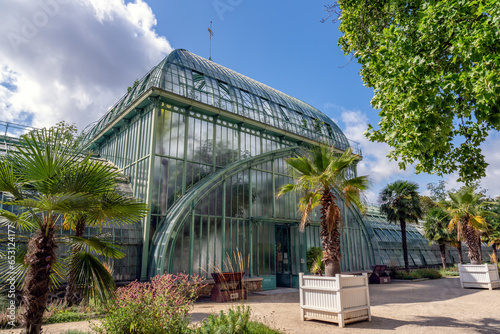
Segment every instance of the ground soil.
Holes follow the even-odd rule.
[[[401,282],[379,285],[370,285],[370,293],[372,322],[361,322],[347,325],[342,329],[335,324],[317,321],[301,321],[299,311],[299,295],[297,289],[285,289],[268,292],[264,295],[251,294],[244,303],[252,308],[252,317],[286,333],[304,333],[308,334],[323,333],[412,333],[500,333],[500,288],[492,291],[481,289],[461,289],[458,277],[416,282]],[[196,303],[191,315],[193,322],[199,322],[210,314],[236,306],[241,303],[213,303],[205,298]],[[44,333],[62,333],[69,329],[89,330],[88,321],[44,326]]]

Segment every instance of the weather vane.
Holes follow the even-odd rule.
[[[208,31],[210,35],[210,39],[209,54],[209,60],[213,60],[211,58],[211,39],[214,34],[212,30],[212,21],[210,21],[210,28],[209,26]]]

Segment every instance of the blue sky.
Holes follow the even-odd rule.
[[[370,105],[372,90],[364,87],[358,72],[359,66],[341,51],[337,44],[340,33],[336,24],[319,22],[325,15],[322,1],[199,0],[184,1],[146,0],[124,1],[120,0],[7,0],[0,3],[0,120],[36,126],[50,126],[61,120],[77,124],[79,129],[96,120],[126,92],[126,88],[143,75],[173,49],[183,48],[207,58],[209,51],[209,24],[213,21],[212,59],[216,62],[304,101],[321,110],[336,122],[350,139],[360,142],[365,157],[358,170],[372,178],[373,186],[367,197],[374,202],[380,189],[388,183],[400,178],[413,180],[420,184],[421,191],[425,193],[427,182],[437,182],[438,177],[426,175],[415,176],[411,167],[406,171],[400,171],[395,162],[389,162],[385,156],[389,147],[383,144],[369,142],[362,136],[368,122],[376,127],[379,117]],[[495,132],[484,146],[490,166],[484,185],[492,195],[500,194],[500,157],[496,149],[500,143],[500,136]],[[455,174],[445,177],[451,187],[458,187]]]

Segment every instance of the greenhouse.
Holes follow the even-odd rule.
[[[102,157],[116,164],[128,175],[136,196],[146,201],[151,207],[150,217],[142,223],[142,247],[135,252],[141,279],[166,272],[185,272],[206,275],[216,267],[224,271],[236,264],[227,261],[228,255],[241,254],[246,275],[263,277],[265,288],[296,285],[298,272],[306,270],[305,254],[309,247],[320,245],[319,226],[312,226],[303,234],[298,229],[297,198],[290,195],[276,199],[277,188],[291,181],[284,160],[302,147],[324,144],[331,145],[340,152],[352,145],[334,122],[320,111],[301,101],[224,67],[184,50],[175,50],[141,79],[136,81],[110,111],[88,129],[86,138],[88,145]],[[344,227],[342,264],[344,270],[367,269],[375,260],[369,233],[358,211],[347,211]],[[123,272],[124,279],[128,279],[131,272]],[[361,152],[354,148],[360,159]]]
[[[245,271],[246,276],[263,278],[263,289],[298,286],[298,272],[307,272],[306,250],[321,245],[319,224],[314,222],[301,233],[298,227],[301,218],[297,206],[297,196],[289,194],[276,199],[277,190],[283,185],[292,182],[284,159],[298,153],[304,148],[326,144],[341,152],[350,146],[361,160],[362,152],[350,141],[330,118],[306,103],[185,50],[175,50],[141,79],[133,83],[126,94],[99,120],[86,127],[84,143],[97,157],[110,161],[123,170],[136,196],[149,204],[149,216],[139,224],[103,229],[113,235],[113,241],[124,246],[125,258],[114,261],[114,277],[119,281],[145,280],[158,274],[184,272],[206,276],[215,270],[230,271]],[[375,207],[364,216],[339,202],[343,217],[341,266],[343,271],[369,270],[372,264],[386,264],[390,266],[403,266],[399,226],[387,223]],[[440,257],[436,246],[431,247],[416,227],[408,226],[409,262],[414,266],[439,265]],[[7,152],[22,131],[8,123],[1,123],[5,128],[3,154]],[[88,229],[88,236],[96,232]]]

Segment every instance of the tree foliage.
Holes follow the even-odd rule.
[[[406,222],[412,222],[417,224],[419,219],[422,217],[422,210],[420,204],[420,199],[418,193],[418,185],[412,181],[397,180],[382,189],[379,196],[380,208],[381,213],[386,214],[388,222],[399,223],[401,227],[402,245],[403,254],[405,266],[405,270],[409,272],[409,268],[406,231]]]
[[[299,206],[303,214],[301,225],[302,230],[310,220],[310,214],[315,207],[320,207],[321,234],[323,253],[323,261],[325,265],[325,276],[333,276],[340,272],[340,261],[341,257],[340,246],[340,225],[342,221],[341,211],[338,205],[340,195],[346,206],[353,206],[363,209],[364,205],[360,196],[361,192],[367,189],[368,181],[367,176],[356,176],[354,170],[358,157],[352,153],[350,148],[340,154],[327,147],[316,147],[300,156],[286,159],[286,163],[290,166],[296,178],[296,182],[292,184],[286,184],[279,189],[278,197],[290,192],[298,192],[304,195],[300,198]]]
[[[450,219],[448,227],[450,231],[456,228],[458,241],[463,237],[469,249],[469,257],[472,264],[480,264],[482,260],[480,250],[480,234],[488,227],[485,217],[495,214],[487,209],[493,204],[484,200],[484,195],[477,192],[474,187],[462,187],[459,191],[448,193],[450,200],[441,204],[445,207]]]
[[[442,175],[458,171],[461,181],[467,182],[484,177],[487,164],[479,146],[487,138],[489,129],[500,130],[500,77],[499,73],[500,55],[500,2],[496,0],[438,0],[434,1],[370,0],[353,1],[339,0],[325,8],[333,18],[340,21],[339,29],[343,34],[338,43],[346,54],[352,54],[361,65],[360,73],[365,85],[374,89],[374,96],[371,102],[381,117],[377,130],[370,125],[366,134],[369,140],[388,143],[393,149],[387,154],[391,159],[400,160],[399,165],[403,169],[408,164],[415,164],[416,172],[436,173]]]

